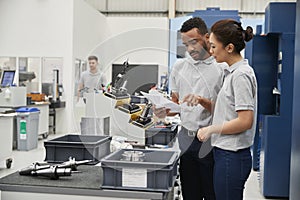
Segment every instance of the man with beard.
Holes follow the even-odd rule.
[[[210,145],[210,141],[203,143],[197,139],[197,130],[211,124],[213,104],[222,85],[223,79],[223,72],[222,68],[209,53],[210,46],[209,41],[209,36],[207,27],[204,21],[200,17],[195,17],[184,22],[180,30],[182,41],[186,48],[186,58],[180,59],[174,64],[170,77],[170,87],[172,99],[175,103],[181,104],[181,110],[180,114],[182,127],[178,135],[179,146],[181,151],[180,162],[180,176],[183,198],[185,200],[214,200],[215,196],[213,186],[213,171],[214,163],[212,149]],[[163,118],[171,114],[167,108],[154,108],[154,112],[157,117]]]

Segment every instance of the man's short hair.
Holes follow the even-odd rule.
[[[197,28],[199,32],[202,35],[204,35],[209,32],[208,31],[207,27],[204,21],[199,17],[195,17],[191,18],[184,22],[180,30],[181,33],[184,33],[189,31],[193,29],[193,28]]]
[[[88,61],[92,60],[96,60],[98,63],[98,59],[97,56],[91,55],[93,56],[89,56],[88,59]]]

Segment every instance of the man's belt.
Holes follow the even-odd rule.
[[[195,137],[197,134],[198,130],[195,131],[189,130],[182,126],[182,130],[186,133],[188,133],[186,134],[190,137]]]

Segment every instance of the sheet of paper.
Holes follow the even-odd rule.
[[[161,107],[169,108],[170,110],[170,112],[180,112],[181,108],[180,105],[179,105],[168,99],[163,96],[162,94],[155,90],[151,90],[149,93],[141,92],[150,102],[156,106],[156,108],[163,108]]]
[[[123,168],[122,171],[122,186],[125,187],[141,187],[146,188],[147,186],[147,169],[133,168]]]

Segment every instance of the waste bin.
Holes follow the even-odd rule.
[[[38,138],[39,120],[39,116],[40,110],[37,108],[31,108],[23,107],[16,110],[17,114],[17,150],[24,151],[26,151],[37,148],[38,142]]]

